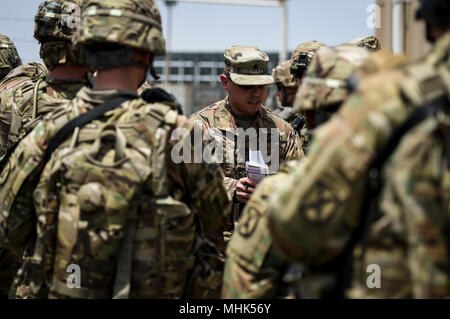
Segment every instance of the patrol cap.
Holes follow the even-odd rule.
[[[294,80],[294,78],[290,71],[290,69],[292,65],[292,62],[293,61],[289,60],[282,63],[275,68],[273,69],[272,76],[274,78],[274,82],[282,84],[285,87],[295,87],[298,85],[297,84]]]
[[[364,37],[359,37],[352,40],[345,44],[343,45],[350,45],[354,46],[363,47],[369,50],[373,51],[377,51],[381,49],[381,47],[378,39],[374,36],[362,36]]]
[[[268,85],[274,83],[274,78],[269,74],[268,65],[269,59],[268,55],[255,46],[233,46],[226,49],[224,54],[225,62],[225,72],[230,74],[230,77],[233,82],[239,85]]]

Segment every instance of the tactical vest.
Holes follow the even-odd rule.
[[[169,181],[166,168],[168,140],[177,120],[178,113],[165,104],[157,103],[145,106],[147,113],[130,111],[124,112],[121,120],[108,123],[94,121],[75,133],[71,139],[62,144],[46,167],[34,194],[37,207],[38,235],[33,256],[26,260],[22,268],[24,276],[30,278],[32,291],[35,297],[47,297],[68,298],[161,298],[180,297],[196,261],[196,251],[199,245],[197,220],[196,215],[182,200],[182,192]],[[80,288],[69,288],[67,282],[71,275],[69,265],[76,265],[81,271]],[[53,115],[52,122],[62,121],[68,110],[63,110]]]

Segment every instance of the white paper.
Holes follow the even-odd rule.
[[[248,178],[249,178],[258,183],[264,179],[265,177],[269,175],[269,170],[267,164],[265,164],[261,153],[259,150],[255,151],[249,150],[249,161],[246,162],[246,169]]]

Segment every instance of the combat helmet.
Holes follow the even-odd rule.
[[[152,53],[152,55],[163,55],[165,51],[165,41],[162,33],[161,18],[156,2],[152,0],[89,0],[84,8],[82,16],[82,27],[74,38],[74,45],[81,50],[83,58],[93,68],[97,70],[104,70],[124,65],[133,65],[140,68],[149,68],[153,76],[157,77],[151,64],[149,66],[134,60],[134,48]]]
[[[55,0],[43,2],[39,7],[35,17],[34,37],[41,43],[40,56],[49,70],[54,69],[57,65],[69,63],[70,64],[82,64],[80,58],[79,54],[72,44],[72,37],[78,29],[80,24],[81,7],[83,2],[82,0]]]
[[[0,81],[13,69],[21,65],[22,62],[18,54],[15,46],[11,40],[6,36],[0,34]]]
[[[350,93],[349,78],[370,56],[370,51],[361,47],[351,46],[338,46],[333,48],[327,47],[319,49],[316,54],[307,70],[294,104],[294,111],[299,112],[324,110],[338,107],[347,98]]]
[[[296,87],[297,85],[290,71],[292,65],[292,61],[288,60],[280,64],[275,68],[274,68],[272,72],[272,76],[274,79],[275,84],[279,83],[280,84],[284,87]]]
[[[381,49],[381,46],[378,39],[374,36],[365,36],[363,37],[359,37],[352,40],[345,44],[343,45],[350,45],[354,46],[363,47],[369,50],[373,51],[377,51]]]
[[[317,41],[313,41],[309,42],[303,43],[297,46],[293,53],[291,60],[292,60],[291,72],[295,78],[302,78],[317,50],[323,47],[326,47],[326,45]]]

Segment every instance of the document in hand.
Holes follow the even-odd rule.
[[[246,165],[247,177],[258,183],[264,179],[265,177],[269,175],[269,170],[268,166],[264,162],[261,152],[259,150],[255,151],[249,150],[249,161],[247,161],[245,165]]]

